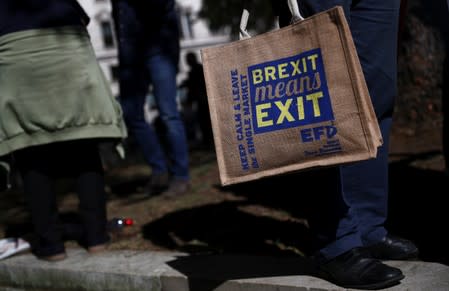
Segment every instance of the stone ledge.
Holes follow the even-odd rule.
[[[27,290],[40,291],[70,291],[74,290],[107,291],[157,291],[264,291],[345,290],[337,286],[315,277],[307,276],[307,266],[301,258],[281,258],[240,255],[199,255],[193,256],[181,253],[150,252],[144,251],[110,251],[95,255],[90,255],[81,249],[68,249],[68,259],[55,263],[51,263],[38,260],[30,253],[19,255],[0,261],[0,290],[11,291]],[[391,261],[387,264],[400,268],[406,276],[401,284],[384,290],[420,290],[445,291],[449,290],[449,266],[436,263],[401,261]]]

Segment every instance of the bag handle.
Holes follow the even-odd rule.
[[[249,17],[249,12],[245,4],[244,7],[241,18],[240,23],[240,29],[239,38],[240,40],[244,39],[252,37],[251,36],[247,30],[247,25]],[[289,9],[292,15],[292,18],[291,23],[302,20],[304,19],[299,10],[298,4],[296,0],[287,0],[288,2]]]

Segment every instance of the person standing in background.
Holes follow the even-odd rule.
[[[90,20],[76,0],[2,0],[0,4],[0,157],[13,157],[13,166],[17,166],[22,179],[26,202],[30,211],[34,237],[31,243],[32,251],[38,258],[49,261],[58,261],[66,258],[64,242],[64,227],[58,216],[54,184],[57,179],[67,177],[76,180],[81,225],[77,232],[79,241],[91,254],[104,250],[109,238],[107,231],[106,195],[104,187],[104,175],[98,145],[104,141],[119,143],[127,136],[120,106],[113,96],[97,61],[85,26]]]
[[[187,89],[186,105],[192,108],[195,103],[196,105],[196,115],[201,134],[201,145],[205,148],[213,148],[213,137],[212,128],[207,97],[206,86],[204,77],[203,66],[198,60],[197,55],[193,52],[188,52],[185,57],[186,62],[189,67],[188,77],[183,82],[180,87]]]
[[[150,196],[159,194],[163,192],[164,196],[171,197],[186,193],[190,187],[189,163],[187,139],[183,122],[177,107],[177,88],[176,79],[180,50],[177,16],[174,0],[147,0],[143,1],[121,0],[112,0],[113,17],[118,41],[119,62],[120,99],[124,112],[125,120],[130,133],[134,135],[152,172],[150,180],[147,186],[147,191]],[[160,139],[154,127],[145,121],[144,112],[144,106],[150,84],[151,85],[159,115],[165,134],[166,140]]]

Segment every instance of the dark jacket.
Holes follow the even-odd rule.
[[[0,0],[0,36],[10,33],[24,30],[44,28],[52,27],[71,26],[87,25],[89,18],[83,10],[76,0]]]
[[[174,0],[112,0],[113,15],[117,36],[120,42],[119,49],[123,42],[137,46],[148,54],[153,54],[163,53],[168,54],[177,66],[179,59],[179,31],[177,13]]]

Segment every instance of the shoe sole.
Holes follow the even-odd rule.
[[[401,255],[393,257],[387,257],[372,255],[373,258],[385,261],[392,260],[410,260],[410,261],[419,259],[419,251],[417,250],[412,253]]]
[[[375,290],[382,289],[394,286],[400,284],[400,281],[404,279],[405,278],[406,277],[403,275],[398,276],[385,281],[373,284],[365,285],[346,285],[336,284],[345,288],[354,289],[358,289]]]
[[[315,274],[317,274],[315,276],[322,279],[327,281],[344,288],[353,289],[358,289],[375,290],[387,288],[399,284],[401,280],[402,280],[406,277],[402,274],[397,276],[389,279],[385,281],[372,284],[356,285],[347,285],[340,282],[336,280],[329,274],[325,271],[321,270],[317,270]]]

